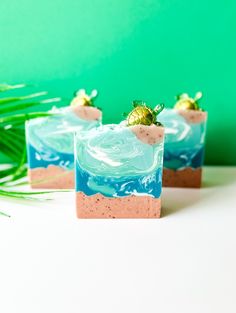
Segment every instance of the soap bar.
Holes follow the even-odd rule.
[[[164,125],[165,129],[164,161],[163,178],[163,186],[168,187],[179,187],[200,188],[202,180],[202,169],[204,158],[205,138],[207,118],[207,112],[199,110],[164,109],[158,117],[160,122]]]
[[[101,124],[101,111],[95,107],[79,105],[74,105],[67,107],[59,108],[54,108],[51,112],[53,115],[47,117],[34,119],[27,122],[26,125],[26,134],[28,165],[28,176],[32,188],[46,188],[67,189],[74,188],[74,133],[79,131],[88,130]]]
[[[153,124],[149,126],[145,125],[136,125],[128,127],[123,124],[110,124],[98,127],[83,133],[77,133],[75,137],[75,155],[76,177],[76,196],[77,216],[80,218],[159,218],[161,211],[161,201],[163,154],[163,150],[164,128]]]

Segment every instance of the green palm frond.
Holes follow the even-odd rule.
[[[23,88],[29,85],[23,84],[11,85],[3,83],[4,84],[0,84],[0,92],[2,92],[15,89]]]
[[[31,192],[28,194],[6,189],[10,186],[15,186],[19,183],[22,183],[21,179],[25,177],[27,173],[26,162],[26,149],[24,125],[27,120],[52,115],[44,110],[39,112],[35,112],[35,107],[52,102],[56,102],[62,100],[59,98],[45,99],[47,92],[30,93],[25,95],[15,96],[8,95],[12,90],[19,89],[23,89],[30,86],[24,84],[12,85],[4,84],[0,84],[0,149],[2,156],[8,165],[7,168],[5,167],[0,168],[0,196],[27,199],[31,199],[34,195],[41,194],[40,192]],[[0,214],[6,214],[0,212]]]

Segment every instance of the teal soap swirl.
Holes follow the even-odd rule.
[[[26,134],[29,168],[46,167],[49,165],[56,165],[64,168],[71,169],[74,167],[74,133],[90,129],[99,125],[100,125],[101,121],[88,121],[81,118],[74,114],[70,107],[52,110],[52,113],[56,113],[56,115],[32,120],[26,123]]]
[[[86,132],[77,133],[75,142],[76,148],[76,190],[84,192],[87,195],[92,195],[98,193],[111,197],[115,197],[131,195],[150,195],[159,198],[161,191],[161,186],[163,155],[163,142],[154,145],[146,144],[139,140],[129,127],[119,125],[111,124],[109,125],[104,125]]]
[[[177,110],[171,109],[164,109],[159,116],[159,121],[164,125],[165,129],[165,135],[164,158],[164,167],[177,170],[178,169],[182,169],[188,167],[197,168],[203,166],[204,156],[205,137],[206,129],[206,122],[194,123],[188,123],[184,117],[179,114]]]

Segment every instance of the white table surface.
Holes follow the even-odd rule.
[[[207,167],[204,172],[205,185],[201,190],[171,189],[166,188],[163,192],[163,215],[162,219],[136,220],[78,220],[75,216],[74,193],[58,193],[51,196],[57,199],[49,201],[25,202],[0,200],[0,210],[10,214],[12,218],[0,217],[0,313],[7,313],[127,313],[170,313],[232,313],[236,313],[236,167]]]

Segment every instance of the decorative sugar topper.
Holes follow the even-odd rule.
[[[75,94],[75,96],[71,102],[71,106],[79,105],[82,106],[94,106],[93,100],[94,102],[94,100],[97,96],[98,95],[98,91],[94,89],[89,96],[88,94],[87,94],[85,89],[79,89]]]
[[[159,104],[153,109],[147,106],[145,102],[139,100],[135,100],[134,102],[133,100],[133,105],[134,109],[128,114],[126,114],[127,118],[127,126],[142,125],[150,126],[150,125],[154,124],[158,126],[162,125],[157,121],[157,116],[164,108],[164,104]]]
[[[75,94],[75,96],[70,105],[73,112],[82,119],[84,120],[91,121],[97,121],[101,120],[102,110],[102,109],[94,105],[94,100],[97,96],[98,94],[97,90],[92,90],[91,94],[90,95],[86,93],[85,89],[79,89]]]
[[[186,93],[181,94],[177,96],[176,95],[177,101],[174,107],[175,109],[186,110],[202,110],[199,105],[199,101],[202,97],[202,92],[197,92],[194,98],[192,98]]]

